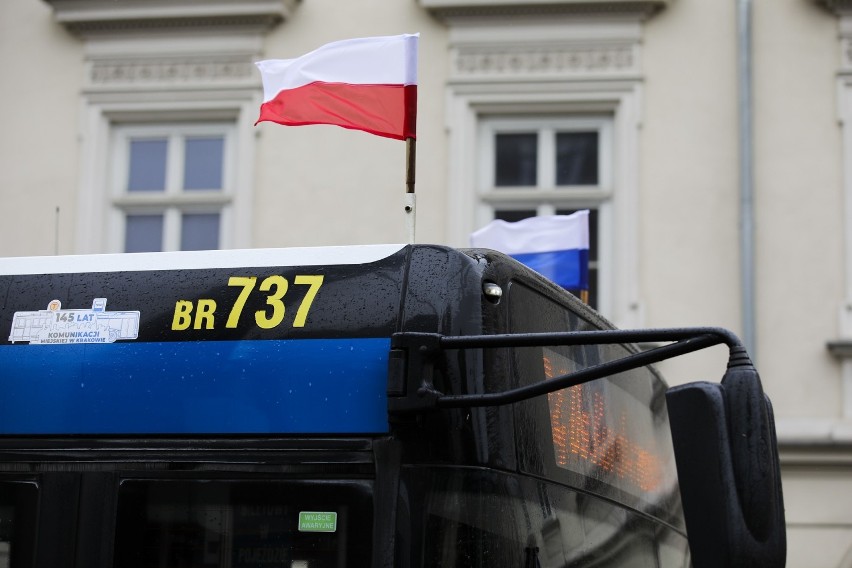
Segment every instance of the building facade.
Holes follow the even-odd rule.
[[[262,93],[254,60],[293,57],[340,38],[420,32],[417,180],[417,241],[464,246],[470,233],[496,217],[509,220],[589,208],[592,212],[592,302],[622,328],[722,325],[748,337],[778,419],[788,525],[789,567],[852,567],[852,7],[847,0],[800,0],[705,2],[683,0],[255,0],[6,0],[0,4],[0,202],[5,215],[0,228],[0,255],[13,256],[193,249],[334,245],[404,241],[405,144],[329,126],[290,128],[265,123],[255,126]],[[672,383],[721,377],[725,353],[713,350],[666,363],[662,368]]]

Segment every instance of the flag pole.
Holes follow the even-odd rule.
[[[412,136],[406,139],[406,185],[405,204],[406,226],[409,244],[413,244],[415,241],[416,204],[415,191],[416,140]]]
[[[585,289],[580,291],[580,298],[583,303],[587,305],[589,304],[589,289]]]

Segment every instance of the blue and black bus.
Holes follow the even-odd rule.
[[[170,568],[589,567],[784,566],[784,517],[772,409],[747,354],[734,335],[718,328],[619,331],[570,294],[500,253],[423,244],[0,259],[0,568]],[[721,383],[693,383],[669,389],[653,363],[721,343],[732,353]]]

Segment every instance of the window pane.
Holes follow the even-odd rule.
[[[150,215],[127,215],[126,220],[125,243],[125,252],[156,252],[162,250],[163,242],[163,234],[164,222],[163,215],[159,214],[154,214]]]
[[[361,567],[370,565],[373,520],[372,489],[369,481],[278,482],[176,481],[125,481],[120,485],[116,533],[114,567],[119,568],[253,568],[261,566],[323,568]]]
[[[522,133],[520,134],[497,134],[495,138],[496,149],[495,172],[495,185],[499,187],[516,186],[535,186],[537,182],[537,157],[538,135],[534,133]]]
[[[557,154],[556,165],[556,182],[558,186],[573,185],[594,185],[598,184],[599,175],[598,170],[598,132],[564,132],[556,134],[556,150]]]
[[[501,210],[495,211],[495,218],[509,222],[516,222],[528,218],[533,217],[537,215],[537,211],[533,209],[531,210]]]
[[[211,214],[185,214],[182,216],[181,235],[181,250],[214,250],[219,248],[220,213],[213,213]]]
[[[222,188],[224,149],[224,137],[211,137],[209,138],[187,138],[185,144],[185,156],[183,189],[188,190],[206,190]]]
[[[127,191],[164,191],[166,180],[166,167],[168,143],[167,139],[158,139],[154,140],[131,140],[130,147],[128,184]]]

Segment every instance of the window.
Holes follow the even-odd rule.
[[[83,4],[61,0],[45,0],[52,9],[55,21],[78,39],[81,56],[80,167],[75,225],[76,240],[61,251],[82,254],[124,251],[129,230],[132,247],[148,248],[179,249],[183,239],[187,248],[247,248],[252,246],[252,208],[256,135],[253,127],[262,95],[254,62],[260,57],[265,36],[293,13],[298,3],[291,0],[265,2],[199,2],[195,0],[170,0],[165,12],[161,3],[88,0]],[[149,139],[167,139],[167,186],[161,191],[140,191],[133,196],[118,180],[129,180],[129,129],[150,124]],[[188,169],[187,192],[180,192],[171,174],[186,166],[171,159],[173,152],[188,156],[189,161],[209,158],[212,142],[200,141],[188,150],[171,140],[182,135],[204,139],[224,137],[220,188],[199,187],[212,181],[205,176],[214,172],[206,161]],[[162,157],[162,144],[153,143],[138,152]],[[136,172],[137,180],[151,182],[157,172]],[[131,219],[127,229],[125,215],[148,215]],[[219,226],[215,244],[212,227]],[[204,216],[182,218],[184,214]]]
[[[2,481],[0,485],[0,568],[10,568],[32,566],[33,562],[36,532],[36,521],[38,497],[38,486],[32,482]]]
[[[227,232],[223,232],[233,197],[233,189],[230,179],[233,168],[232,150],[234,125],[228,123],[116,125],[114,129],[112,196],[114,242],[120,243],[120,252],[139,252],[217,249],[227,245]]]
[[[148,568],[192,566],[199,568],[278,566],[293,568],[332,568],[369,565],[372,549],[372,489],[369,482],[356,480],[303,482],[196,480],[126,480],[121,484],[116,527],[115,566],[125,568]]]
[[[569,214],[580,209],[590,209],[590,252],[589,281],[591,305],[598,307],[600,268],[600,240],[605,239],[609,227],[601,227],[601,217],[608,214],[612,193],[612,120],[607,117],[587,117],[553,116],[519,117],[484,117],[480,122],[479,210],[477,216],[478,225],[483,226],[494,218],[512,222],[538,215]]]
[[[640,227],[640,184],[639,157],[642,114],[642,41],[644,13],[622,10],[626,4],[604,2],[599,17],[588,18],[577,12],[558,15],[549,4],[544,10],[516,3],[521,13],[509,18],[483,5],[476,18],[458,17],[451,11],[445,14],[450,32],[450,72],[447,84],[445,125],[448,133],[448,178],[446,200],[446,241],[460,246],[469,241],[469,235],[496,217],[542,215],[581,209],[592,209],[594,261],[594,300],[596,308],[621,328],[638,328],[645,324],[639,277]],[[568,11],[580,6],[573,2],[562,4]]]

